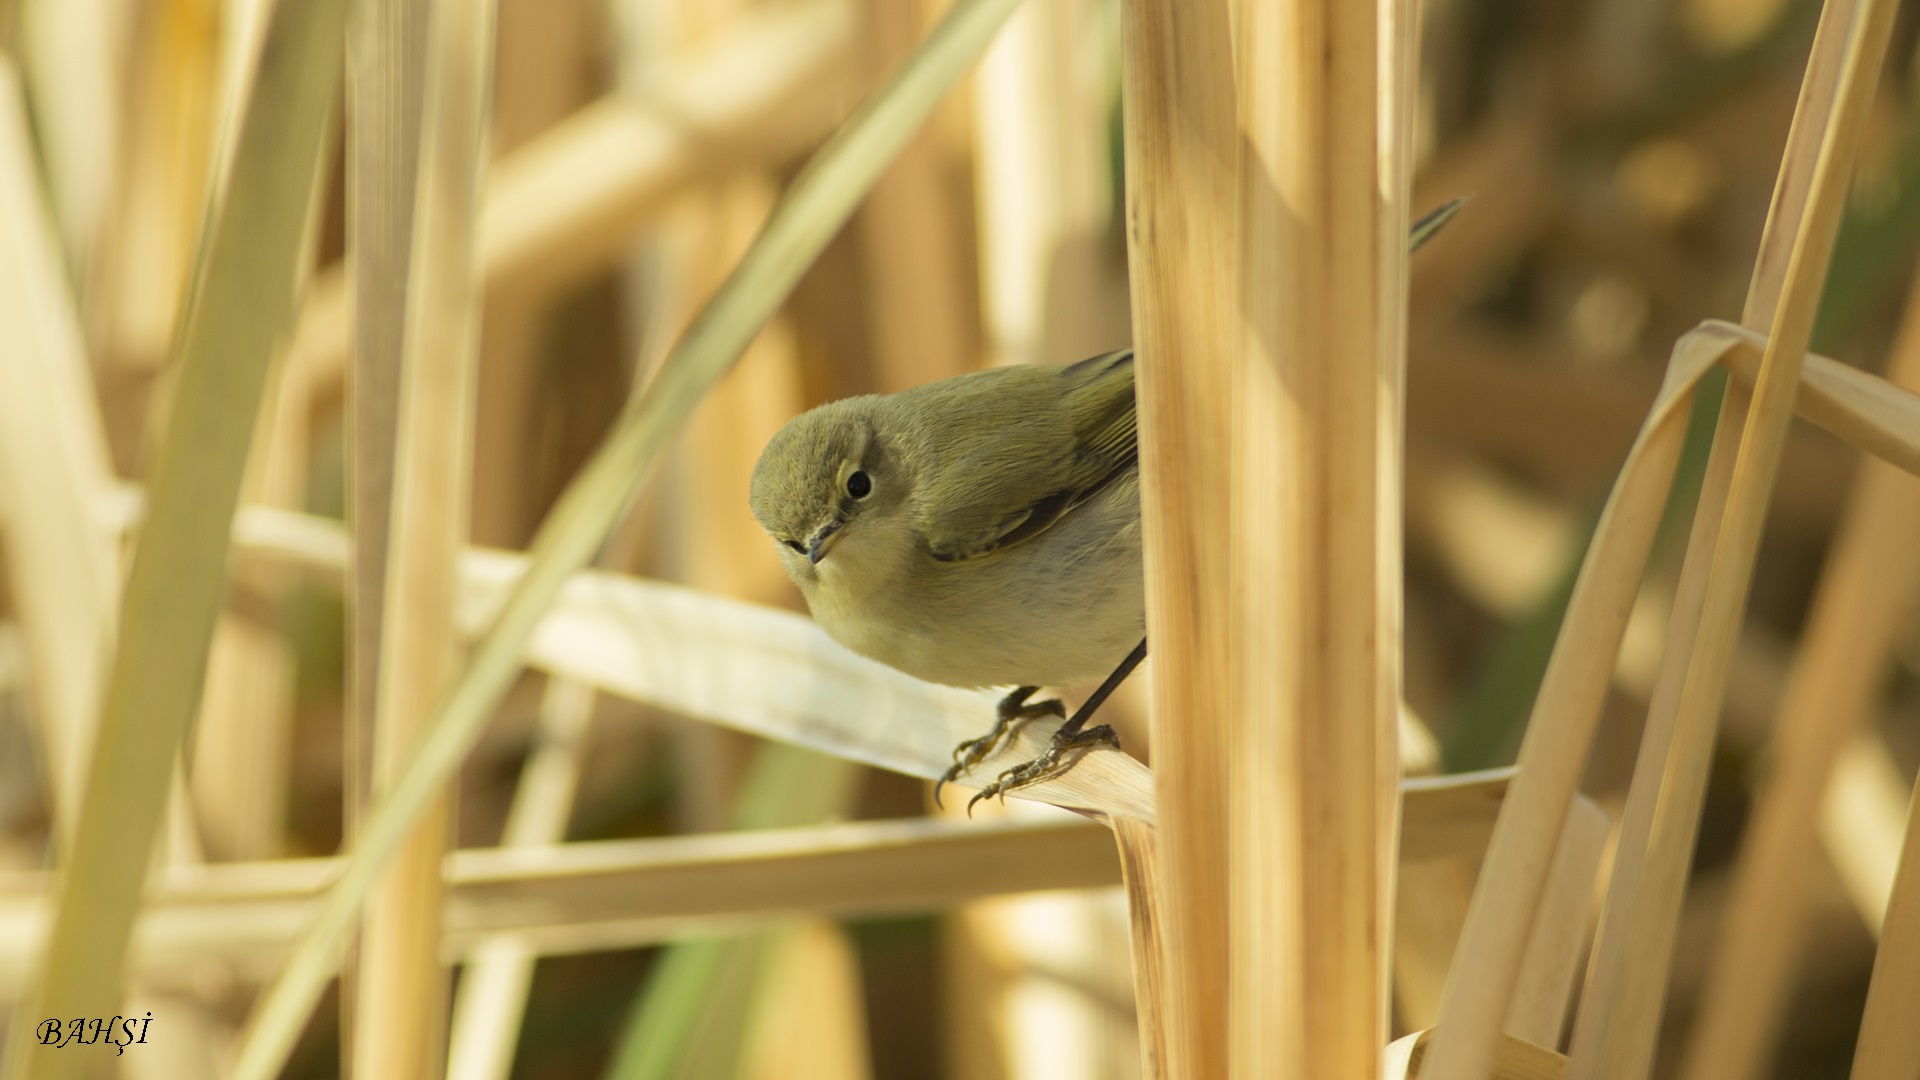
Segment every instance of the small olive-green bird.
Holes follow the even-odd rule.
[[[1081,684],[1112,673],[1115,685],[1143,652],[1144,604],[1133,357],[1129,349],[1066,366],[1022,366],[980,371],[892,394],[857,397],[820,406],[791,421],[769,441],[753,473],[750,504],[762,527],[782,546],[781,559],[821,627],[847,648],[927,681],[965,687],[1012,686],[991,732],[958,748],[950,780],[991,753],[1012,724],[1039,714],[1065,715],[1058,701],[1026,702],[1038,687]],[[988,793],[1020,786],[1057,771],[1067,751],[1116,740],[1110,728],[1084,729],[1084,705],[1047,756],[1008,774]]]
[[[1120,745],[1110,726],[1085,727],[1088,718],[1146,654],[1133,352],[1124,349],[1065,366],[1022,366],[975,372],[892,394],[861,396],[824,405],[795,418],[770,440],[753,471],[750,499],[757,521],[780,545],[783,566],[828,634],[853,651],[930,682],[966,687],[1011,686],[990,732],[960,745],[942,783],[955,779],[993,752],[1014,724],[1041,715],[1065,716],[1059,701],[1028,702],[1038,688],[1107,680],[1055,734],[1050,751],[982,788],[975,801],[1056,775],[1094,745]],[[1458,199],[1417,222],[1409,246],[1417,248],[1458,210]]]

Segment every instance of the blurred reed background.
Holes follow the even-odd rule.
[[[257,995],[295,950],[344,849],[392,793],[474,640],[490,625],[555,503],[642,387],[704,332],[697,319],[813,154],[947,12],[943,0],[0,0],[0,1002],[8,1006],[7,1077],[274,1075],[278,1058]],[[1128,900],[1107,830],[1033,802],[938,812],[920,775],[991,713],[988,699],[891,682],[768,612],[643,588],[647,578],[762,606],[800,608],[746,502],[747,475],[768,435],[806,406],[1001,364],[1071,362],[1131,341],[1121,74],[1126,0],[1024,0],[976,64],[956,31],[954,88],[921,87],[929,113],[844,225],[823,211],[822,251],[676,436],[605,544],[586,526],[571,551],[596,569],[569,585],[500,694],[447,796],[379,878],[347,964],[286,1056],[284,1077],[1097,1078],[1189,1074],[1140,1048],[1175,1002],[1137,1002]],[[1421,7],[1411,128],[1412,214],[1470,196],[1445,233],[1411,259],[1406,370],[1402,763],[1410,773],[1460,773],[1512,764],[1600,510],[1660,386],[1673,343],[1704,319],[1741,317],[1821,6],[1809,0],[1429,1]],[[1651,1075],[1692,1079],[1848,1076],[1920,755],[1920,481],[1807,423],[1786,434],[1717,735],[1690,751],[1706,782],[1670,964],[1637,973],[1667,987]],[[1638,589],[1543,910],[1558,920],[1507,1030],[1558,1050],[1661,673],[1724,376],[1704,381],[1646,579]],[[1920,390],[1920,4],[1893,14],[1811,340],[1815,351]],[[1502,777],[1464,782],[1405,812],[1391,1035],[1433,1027]],[[150,1046],[42,1049],[33,1026],[68,1008],[152,1016]],[[1107,710],[1133,753],[1150,764],[1148,662]],[[1126,819],[1144,781],[1114,765],[1122,794],[1052,799]],[[599,487],[610,523],[635,475]]]

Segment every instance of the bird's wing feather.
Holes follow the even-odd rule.
[[[1137,439],[1132,350],[1121,350],[1064,367],[1004,368],[950,390],[945,407],[978,417],[991,397],[991,414],[1007,418],[1000,435],[981,450],[944,459],[923,489],[929,495],[920,507],[921,529],[931,555],[946,562],[978,558],[1005,550],[1044,531],[1137,461]]]

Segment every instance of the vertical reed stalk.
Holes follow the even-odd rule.
[[[345,803],[349,834],[369,797],[384,606],[407,299],[404,290],[412,241],[427,53],[428,5],[400,0],[353,0],[348,26],[347,145],[348,258],[351,264],[353,341],[349,383],[354,418],[348,493],[355,536],[349,604]]]
[[[340,308],[352,327],[347,385],[353,423],[347,475],[347,498],[354,537],[347,594],[346,675],[342,784],[344,835],[351,839],[373,795],[382,633],[389,566],[406,310],[405,292],[413,230],[430,5],[399,0],[349,0],[345,99],[347,239],[350,296]],[[354,1067],[360,1014],[357,949],[344,961],[339,998],[342,1067]]]
[[[457,672],[456,569],[467,531],[479,302],[475,231],[490,109],[494,5],[488,0],[448,0],[433,5],[429,31],[405,313],[398,421],[374,726],[374,785],[384,795],[411,757],[444,684]],[[362,980],[353,1048],[355,1074],[364,1080],[438,1077],[443,1071],[447,979],[439,957],[442,860],[451,838],[452,797],[450,792],[423,818],[373,899],[362,955]]]
[[[1153,644],[1150,717],[1155,774],[1157,860],[1151,872],[1128,875],[1137,938],[1151,917],[1165,946],[1156,960],[1158,999],[1141,1002],[1143,1054],[1154,1054],[1153,1017],[1164,1027],[1163,1076],[1188,1080],[1226,1076],[1229,709],[1229,442],[1225,418],[1237,348],[1238,133],[1227,0],[1126,0],[1123,6],[1123,108],[1131,285],[1137,368],[1149,639]]]
[[[1630,797],[1615,879],[1569,1061],[1568,1077],[1635,1080],[1650,1071],[1677,926],[1707,778],[1716,723],[1724,696],[1759,541],[1844,200],[1860,131],[1877,83],[1896,4],[1874,0],[1855,5],[1834,0],[1823,15],[1820,38],[1841,41],[1836,53],[1817,47],[1805,81],[1831,85],[1829,106],[1818,114],[1797,114],[1783,164],[1782,193],[1795,173],[1807,176],[1795,228],[1772,231],[1769,239],[1785,249],[1785,259],[1764,260],[1780,273],[1756,279],[1744,323],[1769,326],[1765,354],[1727,482],[1725,512],[1716,536],[1704,536],[1718,505],[1708,498],[1726,461],[1731,416],[1723,414],[1696,524],[1674,616],[1677,628],[1697,618],[1698,634],[1677,634],[1667,656],[1686,658],[1663,669]],[[1672,701],[1671,745],[1661,741],[1664,701]],[[1689,583],[1702,577],[1696,606]],[[1727,401],[1736,411],[1740,395],[1730,390]],[[1778,296],[1768,313],[1765,296]]]
[[[1229,1076],[1369,1080],[1380,1073],[1386,1016],[1385,970],[1398,683],[1398,544],[1383,534],[1397,528],[1397,459],[1402,338],[1393,308],[1401,307],[1406,237],[1398,152],[1382,154],[1381,117],[1400,114],[1381,87],[1382,44],[1397,32],[1374,5],[1302,0],[1249,0],[1242,13],[1241,303],[1244,332],[1237,370],[1231,452],[1233,609],[1230,810],[1230,917]]]
[[[502,936],[485,940],[468,953],[453,1007],[447,1080],[508,1080],[538,956],[524,939]],[[524,766],[501,839],[502,847],[542,847],[563,841],[576,794],[595,697],[592,687],[574,680],[551,677],[542,703],[537,747]]]

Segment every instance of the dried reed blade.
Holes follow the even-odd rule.
[[[1859,369],[1816,354],[1807,354],[1796,408],[1809,421],[1912,474],[1920,475],[1920,393]],[[1737,381],[1750,386],[1759,373],[1765,337],[1729,324],[1708,322],[1701,329],[1714,329],[1738,339],[1722,359]]]
[[[1158,830],[1154,825],[1127,819],[1108,819],[1116,841],[1128,903],[1136,1020],[1139,1036],[1142,1080],[1161,1080],[1171,1074],[1167,1011],[1175,996],[1167,976],[1167,962],[1172,953],[1168,948],[1165,921],[1170,910],[1162,899],[1166,895],[1164,885],[1156,879],[1163,862],[1157,850]]]
[[[44,781],[52,796],[50,816],[63,845],[72,839],[117,617],[119,561],[116,538],[102,530],[98,509],[113,484],[105,437],[63,261],[42,195],[29,127],[13,68],[0,58],[0,325],[10,326],[8,357],[0,366],[0,480],[14,509],[5,529],[9,590],[25,643],[39,727]]]
[[[457,560],[465,543],[471,482],[470,451],[477,370],[479,295],[475,235],[492,91],[494,5],[484,0],[434,4],[426,49],[416,168],[398,170],[405,179],[417,176],[418,194],[401,205],[398,223],[411,226],[403,319],[396,325],[402,344],[389,534],[377,636],[379,654],[373,716],[373,791],[384,795],[424,733],[437,696],[459,668],[455,626],[459,586]],[[424,817],[379,888],[364,936],[352,1051],[358,1076],[426,1077],[443,1073],[447,978],[438,956],[442,862],[451,838],[452,792]],[[403,157],[410,154],[403,121],[398,148]]]
[[[390,797],[371,815],[340,882],[278,979],[265,991],[242,1037],[234,1080],[264,1080],[278,1070],[331,972],[369,886],[422,812],[453,773],[518,669],[520,652],[569,574],[590,559],[659,453],[708,389],[719,379],[845,220],[876,175],[990,39],[1016,0],[971,0],[956,7],[894,78],[854,116],[802,172],[747,255],[556,505],[534,539],[531,567],[443,705],[429,734]]]
[[[1562,1055],[1504,1033],[1499,1038],[1489,1070],[1481,1075],[1487,1080],[1561,1080],[1567,1061]],[[1418,1080],[1433,1077],[1430,1046],[1438,1036],[1434,1030],[1425,1030],[1405,1036],[1387,1047],[1382,1080]]]
[[[530,664],[614,694],[770,738],[931,780],[946,770],[955,738],[974,727],[989,696],[917,681],[839,647],[811,620],[782,609],[731,600],[684,587],[596,570],[573,575],[527,646]],[[1405,779],[1401,789],[1413,803],[1400,847],[1405,859],[1477,854],[1484,849],[1512,769]],[[241,557],[282,560],[335,577],[344,572],[347,544],[337,522],[258,507],[241,513],[235,537]],[[1067,774],[1030,789],[1046,801],[1132,820],[1152,822],[1152,774],[1123,754],[1092,754]],[[463,556],[463,632],[480,634],[528,566],[525,555],[472,549]],[[1023,741],[1003,753],[1011,763],[1025,759],[1047,740],[1043,729],[1014,736]]]
[[[1712,747],[1766,511],[1794,405],[1861,129],[1875,90],[1896,4],[1882,0],[1832,0],[1822,18],[1821,39],[1843,41],[1838,53],[1816,46],[1805,82],[1833,100],[1821,112],[1797,114],[1783,163],[1780,196],[1800,208],[1793,229],[1772,232],[1791,241],[1764,246],[1765,253],[1785,253],[1777,274],[1757,271],[1745,324],[1770,323],[1762,365],[1737,445],[1731,434],[1744,394],[1730,387],[1677,594],[1668,663],[1656,688],[1626,813],[1593,966],[1569,1055],[1570,1077],[1634,1080],[1650,1071],[1665,995],[1669,964],[1708,775]],[[1724,515],[1714,493],[1726,475]],[[1805,175],[1804,195],[1791,191]]]
[[[489,172],[480,226],[480,257],[487,290],[522,282],[569,280],[613,261],[627,248],[635,231],[679,194],[711,175],[749,162],[782,160],[819,142],[842,114],[858,66],[849,61],[856,31],[849,0],[824,1],[759,17],[674,76],[673,85],[650,94],[604,98],[507,154]],[[350,327],[347,277],[336,268],[318,278],[301,311],[294,352],[316,387],[339,382],[347,356]]]
[[[1553,854],[1574,798],[1604,696],[1679,457],[1695,384],[1727,346],[1711,336],[1695,333],[1676,343],[1663,386],[1618,476],[1581,567],[1519,751],[1518,770],[1491,841],[1456,955],[1464,960],[1452,966],[1425,1074],[1436,1080],[1463,1080],[1487,1076],[1497,1057],[1500,1028],[1509,1011],[1528,939],[1538,912]]]
[[[1503,1033],[1543,1046],[1556,1046],[1585,957],[1595,879],[1610,830],[1610,820],[1598,805],[1583,796],[1576,798],[1559,841],[1532,934],[1524,952],[1517,987],[1502,1029]],[[1475,858],[1404,859],[1400,862],[1394,960],[1396,1019],[1412,1028],[1430,1027],[1441,1006],[1444,984],[1464,923],[1474,881]],[[1426,829],[1409,821],[1416,837]]]
[[[1745,1080],[1761,1075],[1784,1017],[1804,935],[1802,909],[1821,807],[1841,754],[1871,716],[1906,606],[1920,582],[1920,481],[1887,463],[1869,461],[1858,478],[1826,564],[1783,697],[1774,736],[1776,762],[1761,789],[1743,840],[1730,902],[1721,927],[1683,1071],[1689,1078]],[[1892,383],[1920,391],[1920,290],[1911,294],[1887,374]]]
[[[1379,1074],[1385,1035],[1399,672],[1399,463],[1406,257],[1404,82],[1384,66],[1406,61],[1404,11],[1396,6],[1293,0],[1248,1],[1241,16],[1241,348],[1236,359],[1231,447],[1231,725],[1228,1052],[1233,1075],[1299,1078],[1371,1078]]]
[[[1142,496],[1149,639],[1156,642],[1149,716],[1155,755],[1158,861],[1129,880],[1136,937],[1164,949],[1149,965],[1136,948],[1136,982],[1156,997],[1138,996],[1144,1059],[1168,1077],[1223,1076],[1226,1071],[1228,808],[1229,731],[1228,432],[1217,416],[1220,401],[1231,399],[1232,358],[1239,341],[1233,301],[1237,278],[1238,147],[1228,4],[1221,0],[1127,0],[1122,7],[1125,164],[1134,340],[1138,361]],[[1119,833],[1122,848],[1145,838]]]
[[[1557,1045],[1584,968],[1598,876],[1613,824],[1607,814],[1589,799],[1579,797],[1569,813],[1528,942],[1503,1033],[1549,1049]]]
[[[60,908],[40,966],[40,987],[23,1008],[8,1050],[6,1076],[48,1079],[81,1075],[89,1060],[55,1052],[36,1053],[28,1026],[47,1016],[112,1015],[120,996],[127,943],[179,746],[196,707],[209,637],[226,590],[225,567],[232,517],[273,342],[290,317],[295,267],[341,61],[340,0],[320,0],[275,10],[261,76],[243,123],[229,192],[206,236],[191,307],[175,349],[173,410],[153,467],[148,518],[141,532],[122,606],[121,634],[74,843],[65,856]]]

